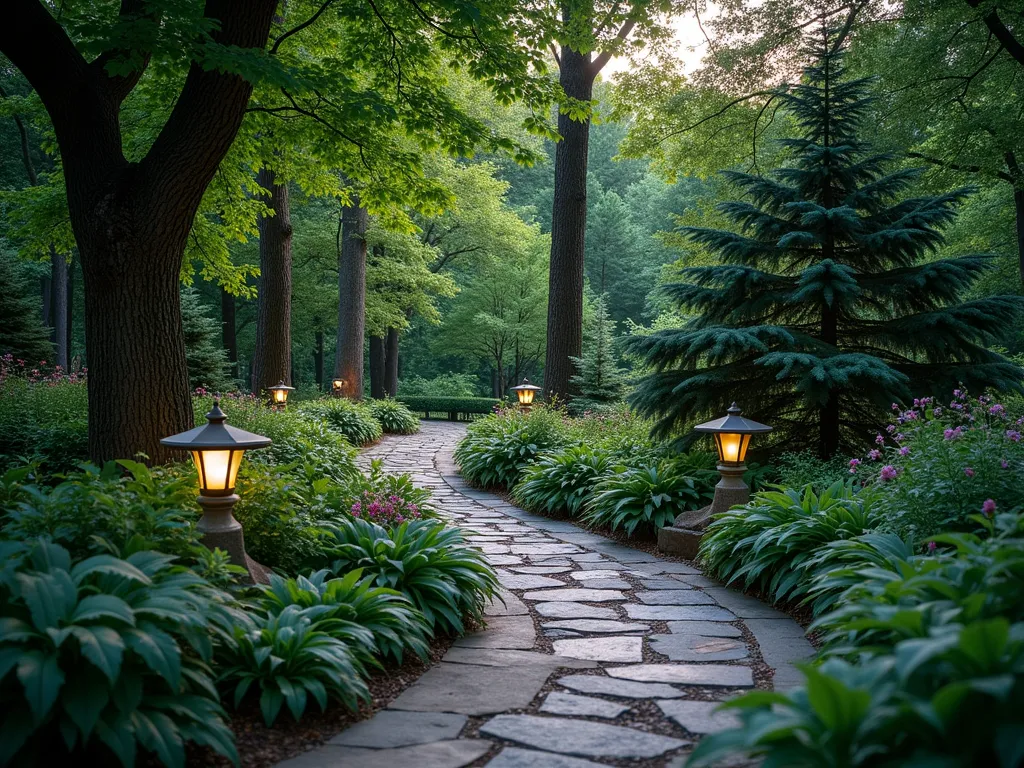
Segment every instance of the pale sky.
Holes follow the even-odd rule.
[[[707,41],[693,13],[692,12],[676,18],[672,24],[676,31],[676,56],[683,62],[685,71],[689,73],[698,67],[707,50]],[[610,78],[616,74],[629,69],[630,63],[627,58],[617,57],[610,61],[601,74],[606,78]],[[700,18],[707,31],[706,23],[720,11],[715,3],[709,1],[706,11],[702,13]]]

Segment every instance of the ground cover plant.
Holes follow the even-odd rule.
[[[380,423],[384,433],[391,434],[413,434],[419,430],[419,421],[412,413],[408,407],[399,401],[388,398],[369,401],[368,405],[371,415]]]
[[[302,413],[325,422],[329,428],[344,436],[354,445],[361,446],[379,440],[383,433],[381,423],[375,418],[369,405],[342,398],[328,398],[303,402],[298,408]]]

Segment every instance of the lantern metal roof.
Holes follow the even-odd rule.
[[[522,383],[514,387],[510,387],[511,391],[531,391],[538,392],[542,390],[542,388],[531,383],[528,378],[524,378]]]
[[[271,387],[267,387],[268,391],[284,391],[289,392],[294,390],[295,388],[291,386],[285,384],[282,379],[279,384]]]
[[[226,414],[219,408],[219,400],[215,399],[211,410],[206,414],[207,424],[192,429],[160,440],[161,444],[167,447],[185,450],[246,450],[267,447],[273,442],[270,438],[242,430],[226,424]]]
[[[741,410],[735,401],[727,410],[726,416],[695,426],[694,431],[702,433],[724,433],[757,434],[772,432],[772,427],[740,416]]]

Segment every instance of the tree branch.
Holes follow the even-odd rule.
[[[604,68],[612,56],[612,50],[609,48],[596,57],[590,64],[590,73],[593,78]],[[625,40],[632,31],[636,24],[635,19],[627,19],[616,33],[615,40],[620,42]]]
[[[281,34],[275,41],[269,52],[271,56],[276,54],[281,44],[287,39],[315,23],[335,0],[326,0],[310,17],[303,22]]]
[[[121,57],[130,57],[133,52],[127,49],[115,48],[103,52],[90,64],[90,68],[99,76],[105,79],[109,91],[119,105],[124,101],[140,80],[149,62],[151,55],[149,51],[141,51],[142,60],[138,66],[126,75],[112,75],[107,72],[107,65]],[[147,7],[145,0],[122,0],[118,16],[119,21],[137,22],[148,17],[153,24],[157,22],[155,11]]]
[[[20,115],[15,113],[12,116],[18,129],[22,159],[23,164],[31,186],[38,186],[38,177],[31,155],[29,139],[27,129],[23,119]],[[0,97],[4,98],[8,98],[8,94],[0,85]]]
[[[921,160],[926,163],[940,167],[965,173],[988,175],[993,175],[998,178],[1010,183],[1014,183],[1014,179],[1009,173],[998,171],[993,174],[985,171],[981,166],[975,165],[967,165],[955,163],[914,151],[907,152],[908,157]]]
[[[981,16],[983,20],[992,33],[1007,51],[1019,64],[1024,65],[1024,46],[1003,22],[999,16],[997,10],[994,8]],[[967,4],[973,8],[978,9],[983,0],[966,0]]]

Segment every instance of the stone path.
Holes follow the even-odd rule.
[[[466,427],[449,422],[423,422],[420,434],[387,438],[362,454],[361,461],[382,460],[386,470],[411,473],[417,485],[431,489],[435,504],[486,554],[500,575],[503,601],[489,605],[487,629],[457,641],[442,660],[375,717],[352,726],[321,747],[280,764],[281,768],[463,768],[593,768],[600,765],[683,766],[695,739],[731,725],[732,714],[715,712],[716,704],[752,686],[786,688],[798,680],[793,662],[810,656],[813,650],[794,620],[760,602],[716,584],[689,565],[637,551],[573,525],[526,512],[495,495],[468,487],[459,475],[451,454]]]

